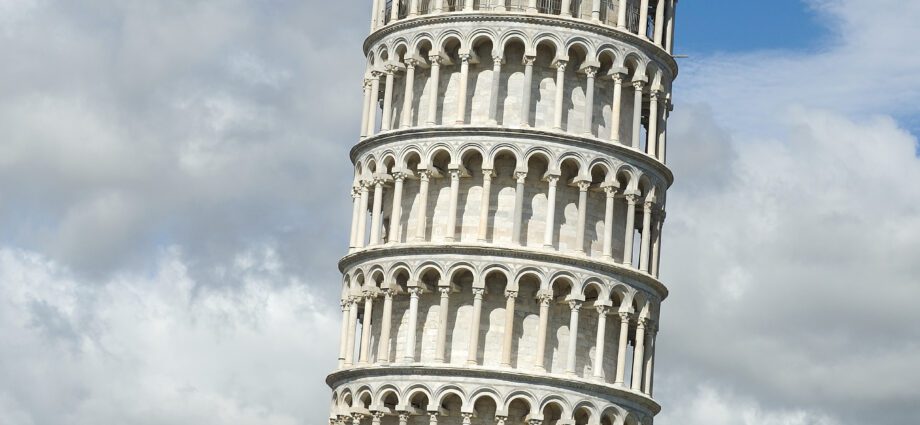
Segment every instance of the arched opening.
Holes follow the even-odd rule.
[[[459,240],[463,242],[474,242],[478,239],[480,216],[482,209],[483,177],[483,165],[484,159],[479,150],[472,148],[465,151],[461,156],[461,169],[462,175],[467,177],[461,179],[458,203],[457,235]]]
[[[574,287],[572,280],[564,275],[553,280],[551,287],[553,299],[550,306],[550,323],[549,330],[550,334],[547,343],[548,351],[546,355],[550,356],[550,372],[555,373],[565,373],[567,360],[569,336],[571,331],[570,324],[571,310],[568,301]]]
[[[467,105],[463,122],[475,124],[486,124],[489,120],[489,107],[483,107],[491,103],[493,79],[497,78],[493,71],[494,62],[492,58],[495,51],[492,40],[487,35],[479,35],[471,41],[469,79],[467,86]]]
[[[575,425],[589,425],[591,418],[591,411],[586,407],[582,406],[575,409],[573,417]]]
[[[493,160],[493,170],[494,174],[490,196],[490,222],[488,227],[489,231],[487,238],[489,242],[509,245],[512,241],[513,218],[515,203],[517,160],[513,152],[506,150],[501,150]]]
[[[466,268],[458,268],[453,273],[450,279],[450,302],[446,317],[447,323],[447,330],[445,356],[445,363],[464,364],[468,357],[469,327],[472,320],[474,274]]]
[[[512,424],[526,424],[532,415],[532,408],[530,402],[523,397],[519,397],[510,402],[508,408],[508,421]]]
[[[549,170],[549,157],[542,152],[536,152],[529,157],[527,163],[527,174],[524,187],[524,199],[521,225],[521,238],[525,246],[536,247],[543,246],[548,207],[548,189],[545,181]]]
[[[519,337],[513,340],[512,353],[517,353],[512,356],[512,367],[521,368],[537,364],[543,367],[547,364],[546,359],[537,359],[534,350],[521,350],[520,346],[535,346],[540,328],[539,323],[540,307],[538,296],[541,286],[541,277],[533,272],[527,272],[519,277],[517,284],[517,292],[515,321],[514,328],[519,330]]]
[[[568,158],[563,161],[560,167],[560,186],[557,193],[556,223],[558,223],[558,245],[560,251],[576,251],[580,248],[577,244],[578,239],[579,201],[580,192],[578,186],[581,171],[579,162],[573,158]]]
[[[562,407],[559,403],[555,402],[548,402],[544,407],[542,412],[543,416],[543,425],[556,425],[562,418],[563,411]]]
[[[521,100],[525,90],[531,91],[533,87],[524,87],[525,55],[526,48],[524,42],[518,38],[513,38],[505,42],[502,53],[504,60],[501,71],[499,88],[497,92],[499,101],[497,106],[496,117],[498,124],[504,126],[517,126],[521,125],[522,118],[521,114],[522,110]],[[525,106],[529,108],[530,104]]]
[[[539,128],[552,128],[554,124],[555,114],[556,82],[558,54],[555,43],[547,39],[542,39],[536,46],[536,56],[533,68],[533,80],[536,90],[532,89],[529,119],[528,125]]]
[[[494,399],[488,395],[482,395],[476,399],[473,405],[473,416],[472,421],[473,425],[493,425],[495,422],[495,416],[497,408],[497,405]]]
[[[498,270],[492,270],[484,278],[483,318],[480,330],[483,343],[478,350],[477,358],[482,358],[482,364],[489,366],[500,366],[503,353],[503,345],[506,328],[505,315],[507,302],[506,293],[508,289],[508,280],[504,273]]]

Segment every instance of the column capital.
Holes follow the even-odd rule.
[[[655,203],[651,200],[645,200],[643,203],[643,209],[645,213],[651,214],[654,208]]]
[[[358,186],[353,186],[352,189],[352,198],[355,199],[359,198],[361,194],[361,189],[360,185]]]
[[[410,287],[408,288],[408,292],[411,296],[416,297],[420,295],[423,291],[424,290],[420,287],[414,286],[415,287]]]
[[[544,420],[535,419],[531,419],[528,421],[528,425],[542,425],[543,421]]]
[[[528,174],[526,171],[516,171],[515,174],[516,182],[519,184],[523,184]]]
[[[378,81],[381,76],[385,75],[385,71],[377,70],[375,69],[370,72],[371,76],[370,80],[373,84],[374,81]]]
[[[639,317],[637,320],[637,327],[641,328],[644,330],[651,326],[654,322],[653,320],[647,317]]]
[[[472,291],[474,298],[481,299],[485,293],[485,289],[483,288],[473,288]]]
[[[584,72],[588,78],[595,78],[597,74],[598,70],[598,68],[594,66],[589,66],[583,69]]]
[[[628,71],[624,68],[620,67],[611,70],[607,75],[611,78],[611,80],[615,82],[622,83],[628,75]]]
[[[431,65],[437,65],[439,66],[442,62],[443,61],[442,57],[438,54],[433,54],[435,55],[429,55],[428,59],[431,63]]]
[[[553,295],[551,293],[545,292],[547,293],[538,293],[536,297],[537,300],[539,304],[546,306],[550,305],[553,299]]]
[[[395,171],[391,174],[394,181],[404,181],[408,176],[406,172],[400,171]]]
[[[490,178],[495,177],[495,173],[493,169],[489,168],[483,168],[482,171],[484,177],[488,177]]]
[[[461,176],[462,177],[463,173],[462,170],[458,169],[450,169],[448,172],[450,176],[451,180],[459,180]]]
[[[495,415],[496,425],[504,425],[505,421],[509,420],[508,419],[508,416],[499,415]]]
[[[471,54],[467,53],[462,53],[458,55],[461,62],[465,62],[467,63],[469,62],[471,58]]]
[[[405,66],[406,64],[407,69],[413,69],[417,66],[419,65],[419,61],[417,59],[413,58],[408,58],[404,60]]]
[[[602,188],[604,192],[608,198],[614,198],[616,195],[619,189],[617,186],[611,185],[602,185]]]
[[[442,298],[445,297],[450,296],[448,295],[452,292],[452,288],[449,286],[439,286],[438,289],[439,293],[440,293]]]
[[[646,84],[646,82],[641,80],[636,80],[632,81],[632,83],[633,87],[638,91],[642,91],[644,88]]]
[[[544,178],[544,179],[548,184],[550,186],[554,186],[557,184],[561,177],[559,174],[547,174]]]
[[[553,62],[552,66],[556,68],[557,72],[561,72],[565,71],[568,61],[566,60],[559,59],[554,62]]]
[[[433,172],[429,170],[420,170],[418,173],[418,177],[419,177],[421,181],[425,182],[429,181],[433,174]]]
[[[653,89],[651,90],[650,91],[650,98],[655,101],[664,101],[664,99],[662,95],[664,93],[659,89]]]
[[[596,305],[595,308],[600,317],[605,317],[610,309],[610,307],[605,305]]]
[[[535,55],[528,55],[524,54],[522,61],[523,66],[531,66],[535,63],[536,57]]]
[[[569,307],[572,312],[576,312],[580,311],[583,302],[580,300],[569,300],[568,303]]]
[[[636,205],[638,201],[638,195],[633,193],[629,193],[624,195],[624,197],[629,204],[632,205]]]
[[[377,411],[373,411],[375,412],[372,412],[373,417],[378,421],[384,416],[385,416],[384,412]]]
[[[580,192],[587,192],[591,185],[591,181],[589,180],[580,180],[576,182],[575,183],[578,188]]]
[[[493,55],[492,59],[493,61],[493,65],[496,66],[500,66],[504,64],[505,62],[504,57],[501,55]]]
[[[505,296],[506,298],[515,299],[517,298],[518,292],[516,291],[510,290],[506,290],[505,292]]]
[[[408,412],[404,411],[397,411],[398,417],[401,422],[404,422],[408,421],[409,416],[410,416]]]
[[[628,323],[631,321],[633,314],[628,312],[621,312],[623,311],[617,313],[622,323],[623,322]]]

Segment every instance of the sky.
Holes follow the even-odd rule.
[[[334,368],[340,319],[336,262],[346,251],[351,171],[347,153],[358,133],[363,63],[360,47],[368,28],[370,6],[365,1],[271,0],[85,0],[0,0],[0,313],[0,423],[5,425],[122,423],[160,425],[200,424],[324,424],[328,411],[325,375]],[[895,0],[823,0],[754,2],[683,0],[678,11],[677,54],[683,54],[669,129],[669,161],[678,179],[670,190],[661,275],[672,293],[663,305],[656,360],[656,397],[665,407],[655,422],[661,425],[902,425],[920,418],[920,308],[920,183],[920,56],[915,54],[920,36],[920,3]]]

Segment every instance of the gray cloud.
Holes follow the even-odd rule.
[[[356,137],[363,65],[359,47],[367,29],[368,6],[362,2],[242,1],[108,1],[64,2],[26,0],[0,3],[0,238],[0,415],[11,424],[186,423],[297,424],[324,420],[329,393],[321,379],[332,366],[337,337],[336,260],[345,250],[350,173],[347,153]],[[912,54],[920,6],[898,1],[818,0],[809,2],[834,31],[827,46],[810,52],[762,52],[718,57],[699,56],[683,64],[671,128],[669,160],[679,179],[669,194],[663,271],[672,293],[662,312],[656,392],[666,409],[657,423],[793,425],[903,424],[917,418],[920,341],[913,301],[920,295],[920,210],[920,164],[915,137],[902,129],[916,120],[920,61]]]

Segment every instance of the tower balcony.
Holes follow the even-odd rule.
[[[374,31],[417,18],[429,18],[435,16],[467,14],[490,15],[499,14],[557,18],[596,25],[633,35],[640,39],[647,41],[671,54],[673,47],[674,9],[678,0],[374,0],[374,11],[371,28]]]

